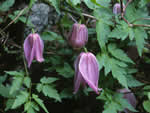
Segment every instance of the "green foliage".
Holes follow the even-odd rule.
[[[24,83],[27,88],[30,88],[31,82],[31,78],[27,76],[28,77],[24,77],[24,82],[23,80]]]
[[[52,4],[53,7],[54,5],[54,7],[59,14],[60,14],[59,6],[60,2],[60,0],[44,0],[47,2]]]
[[[60,97],[57,91],[52,83],[58,80],[57,78],[53,77],[47,77],[49,78],[44,77],[42,78],[41,78],[40,82],[42,82],[38,84],[36,88],[38,92],[41,92],[41,90],[44,95],[54,99],[58,101],[61,101]]]
[[[42,108],[43,108],[43,110],[47,113],[49,113],[43,102],[37,95],[33,94],[32,93],[32,97],[38,105]],[[34,108],[35,110],[35,107]]]
[[[143,104],[144,109],[148,112],[150,112],[150,108],[149,110],[150,106],[150,100],[146,100],[148,101],[144,101]]]
[[[64,63],[64,67],[57,67],[56,70],[59,74],[65,78],[69,78],[73,76],[74,72],[70,65],[68,63]]]
[[[0,3],[0,12],[4,11],[8,11],[9,10],[12,5],[13,7],[13,5],[15,2],[15,0],[5,0],[4,3],[3,1],[1,5]]]
[[[112,92],[108,90],[106,90],[102,92],[100,96],[97,97],[97,99],[100,99],[105,101],[104,109],[103,113],[117,113],[118,111],[122,111],[126,108],[130,110],[131,111],[136,112],[136,110],[131,106],[133,105],[129,104],[127,100],[123,98],[123,95],[121,94]]]
[[[139,55],[142,56],[142,52],[144,47],[145,41],[146,38],[147,40],[147,34],[143,28],[136,28],[135,31],[135,38],[138,51]]]
[[[31,101],[30,101],[26,103],[24,107],[24,111],[26,111],[28,113],[37,113],[38,110],[39,112],[39,107],[38,106],[35,102]]]
[[[12,106],[12,109],[14,109],[20,106],[25,103],[28,99],[29,94],[27,92],[23,91],[22,92],[21,90],[20,95],[17,95],[15,100]]]

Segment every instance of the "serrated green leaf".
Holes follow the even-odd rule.
[[[90,1],[92,0],[84,0],[84,2],[87,6],[87,7],[91,9],[94,9],[98,6],[96,5],[92,2]]]
[[[23,83],[24,81],[25,86],[28,88],[30,88],[31,82],[31,78],[29,77],[25,77]]]
[[[24,76],[24,73],[23,72],[13,71],[5,71],[5,73],[9,74],[7,75],[18,76]]]
[[[6,86],[5,88],[5,86],[1,84],[0,87],[0,95],[7,98],[13,97],[9,94],[10,88],[11,87]]]
[[[44,31],[46,32],[43,32],[41,36],[43,40],[50,41],[59,40],[63,40],[63,38],[61,36],[54,32],[48,31]]]
[[[130,40],[133,40],[134,34],[133,29],[128,26],[128,24],[122,21],[121,20],[120,25],[117,25],[112,31],[109,35],[109,37],[120,39],[125,40],[128,36],[129,35]]]
[[[125,70],[123,70],[125,69],[118,66],[118,62],[115,61],[117,60],[111,59],[109,61],[111,64],[112,73],[113,77],[117,79],[121,85],[122,84],[125,88],[128,88],[126,76],[125,78],[126,73],[127,74]]]
[[[0,76],[0,85],[6,80],[7,76],[8,75],[3,75],[5,76]]]
[[[54,77],[42,77],[40,81],[41,83],[46,84],[50,84],[58,80],[58,78]]]
[[[59,1],[61,0],[45,0],[47,1],[53,4],[51,5],[54,6],[54,7],[58,13],[60,13],[59,6]]]
[[[61,75],[66,78],[70,78],[74,75],[74,71],[69,64],[65,62],[63,67],[56,67],[56,71]]]
[[[56,99],[57,101],[61,101],[60,97],[56,89],[55,89],[49,85],[44,85],[42,91],[44,95],[49,97],[52,98]]]
[[[21,76],[16,76],[18,77],[13,77],[14,81],[13,79],[12,85],[10,90],[10,94],[12,94],[16,91],[20,89],[21,86],[23,81],[23,77]]]
[[[5,111],[7,111],[12,108],[13,102],[14,104],[15,99],[8,99],[6,103]]]
[[[144,101],[143,104],[144,109],[148,112],[150,112],[150,100],[146,100],[148,101]]]
[[[38,83],[36,87],[37,91],[40,92],[42,91],[43,87],[43,85],[39,83]]]
[[[142,52],[144,47],[145,41],[146,38],[147,40],[147,35],[144,29],[142,28],[136,28],[134,32],[135,32],[135,38],[138,51],[140,57],[141,55],[142,57]]]
[[[108,47],[108,51],[116,58],[122,61],[128,62],[129,63],[133,63],[133,62],[124,52],[124,51],[118,48],[117,48],[115,44],[109,44]]]
[[[127,80],[127,83],[129,87],[138,87],[144,85],[144,84],[136,80],[132,75],[128,74],[126,76]]]
[[[49,113],[43,102],[44,101],[40,99],[37,95],[33,94],[32,93],[32,97],[38,105],[42,108],[43,108],[43,110],[47,113]]]
[[[81,0],[69,0],[73,3],[72,4],[76,6],[76,5],[81,3]]]
[[[21,91],[20,95],[16,96],[16,98],[12,106],[12,109],[14,109],[20,106],[25,103],[28,99],[29,94],[27,93],[29,92]]]
[[[3,2],[2,3],[0,6],[0,11],[8,11],[11,6],[13,6],[13,5],[15,2],[15,0],[6,0]]]
[[[26,103],[24,107],[24,111],[26,111],[28,113],[36,113],[36,111],[39,111],[39,107],[38,106],[35,102],[30,101]]]
[[[107,43],[108,39],[108,37],[107,37],[110,32],[110,29],[108,25],[104,23],[100,20],[96,23],[96,26],[97,38],[100,48],[101,46],[102,51],[103,50],[106,48],[105,44]]]

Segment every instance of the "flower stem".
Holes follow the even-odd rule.
[[[87,47],[84,47],[84,51],[87,52],[88,52],[86,48]]]
[[[26,63],[24,53],[23,55],[23,59],[25,71],[27,76],[29,76],[29,73],[27,68],[27,64]]]

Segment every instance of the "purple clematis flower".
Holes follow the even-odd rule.
[[[127,99],[128,103],[131,104],[135,109],[136,107],[136,99],[134,94],[132,93],[131,92],[129,89],[124,89],[126,88],[122,89],[118,89],[120,90],[116,91],[124,94],[123,98],[126,99]],[[124,112],[127,113],[135,113],[127,109],[124,109]],[[121,113],[123,112],[119,112],[117,113]]]
[[[120,3],[116,3],[113,8],[113,13],[116,14],[120,14],[121,12],[121,8]],[[125,5],[123,3],[123,12],[125,9]]]
[[[87,28],[84,24],[80,24],[76,23],[74,24],[73,25],[73,26],[68,38],[69,44],[74,48],[81,48],[87,43],[88,39],[88,32]]]
[[[28,63],[28,67],[30,67],[31,64],[33,59],[35,59],[39,62],[43,62],[44,61],[43,54],[44,45],[43,40],[42,41],[39,35],[39,34],[36,33],[32,34],[33,33],[29,34],[27,38],[25,39],[24,44],[24,51],[25,57]]]
[[[87,83],[91,89],[92,87],[93,91],[95,91],[98,95],[99,93],[98,91],[102,90],[98,88],[99,72],[99,67],[98,62],[96,58],[92,53],[88,52],[86,53],[82,52],[77,58],[74,64],[75,70],[74,86],[74,92],[75,94],[78,90],[80,86],[81,83],[84,86],[86,86]]]

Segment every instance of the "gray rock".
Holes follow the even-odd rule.
[[[34,23],[35,29],[37,32],[41,32],[43,29],[48,23],[48,16],[50,9],[50,8],[47,4],[41,3],[36,3],[38,4],[34,4],[31,10],[32,12],[30,16],[29,17],[29,18],[32,23],[33,25]]]

